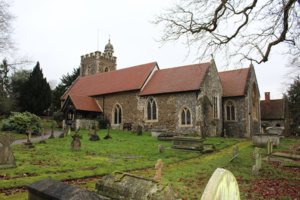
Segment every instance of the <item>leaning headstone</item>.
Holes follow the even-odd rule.
[[[99,136],[97,134],[97,130],[98,122],[95,122],[95,126],[94,133],[89,139],[91,141],[96,141],[100,140]]]
[[[3,133],[0,137],[0,143],[4,146],[0,147],[0,169],[12,168],[16,167],[16,162],[13,153],[12,149],[10,146],[14,141],[15,139],[13,135],[9,133]]]
[[[202,195],[201,200],[240,200],[240,196],[239,187],[236,179],[234,175],[229,171],[225,169],[219,168],[217,168],[209,180]]]
[[[27,149],[34,148],[35,147],[31,141],[32,128],[30,126],[27,130],[28,135],[27,138],[27,142],[24,143],[23,147]]]
[[[160,154],[165,153],[165,146],[161,144],[158,146],[158,153],[162,153]]]
[[[138,136],[142,136],[142,127],[143,126],[139,125],[137,127],[137,134]]]
[[[76,200],[109,200],[109,198],[99,195],[95,193],[79,187],[72,185],[59,181],[52,179],[48,178],[30,184],[25,186],[28,191],[28,200],[50,200],[48,199],[63,200],[69,199]]]
[[[89,127],[89,131],[88,135],[91,136],[89,135],[93,135],[92,130],[92,124],[90,122]]]
[[[161,170],[163,166],[162,160],[160,158],[157,162],[156,166],[155,164],[156,173],[153,179],[156,180],[162,181],[162,175]]]
[[[40,139],[39,144],[46,144],[45,140],[44,139],[44,128],[42,128],[41,131],[41,141]]]
[[[158,200],[181,199],[181,197],[175,193],[170,184],[166,182],[158,181],[152,179],[131,174],[117,171],[115,171],[97,182],[95,188],[95,192],[101,195],[109,197],[112,199],[128,199],[143,200],[147,199]]]
[[[119,125],[119,131],[123,131],[123,124],[121,122]]]
[[[71,151],[77,151],[81,150],[81,144],[80,139],[82,139],[82,135],[79,135],[78,132],[80,130],[75,131],[75,134],[72,136],[73,140],[71,143]]]
[[[103,138],[106,139],[112,139],[112,138],[109,134],[109,127],[110,129],[109,124],[107,124],[107,135]]]
[[[53,123],[51,127],[52,129],[50,137],[49,136],[50,139],[55,138],[54,134],[55,124]]]
[[[238,148],[236,145],[233,149],[232,157],[229,162],[230,162],[235,159],[238,155]]]

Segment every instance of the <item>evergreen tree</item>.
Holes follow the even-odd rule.
[[[51,90],[49,84],[46,79],[43,76],[42,70],[41,70],[39,62],[37,62],[37,63],[30,75],[27,81],[23,84],[22,89],[20,92],[20,97],[21,101],[20,103],[24,111],[28,111],[37,115],[41,114],[42,112],[50,107],[52,98]]]
[[[298,77],[296,77],[293,84],[291,84],[287,92],[288,93],[287,96],[288,100],[291,119],[292,119],[294,124],[296,124],[300,123],[300,78]]]

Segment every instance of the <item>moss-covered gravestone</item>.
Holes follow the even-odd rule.
[[[82,135],[79,135],[78,132],[80,130],[79,128],[76,132],[75,130],[75,134],[72,136],[73,140],[71,143],[71,151],[80,151],[81,149],[81,144],[80,139],[82,139]]]
[[[17,167],[16,166],[16,164],[12,149],[10,146],[14,141],[15,139],[13,135],[9,133],[3,133],[0,137],[0,143],[4,146],[0,147],[0,169],[11,168]]]
[[[225,200],[240,200],[240,196],[239,187],[235,177],[234,176],[231,172],[225,169],[219,168],[217,168],[211,177],[208,182],[201,198],[201,200],[218,200],[216,199]]]
[[[28,135],[27,136],[27,142],[24,143],[23,147],[27,149],[34,148],[35,147],[31,141],[32,129],[30,126],[26,131]]]
[[[172,188],[168,183],[160,181],[156,181],[156,180],[127,173],[115,171],[111,174],[107,175],[105,178],[100,180],[96,183],[95,190],[98,194],[115,199],[129,199],[142,200],[146,199],[157,200],[171,200],[180,199],[180,196],[175,193]]]
[[[158,147],[158,153],[162,153],[161,154],[165,153],[165,146],[162,144],[161,143]]]
[[[139,125],[137,127],[137,134],[138,136],[142,136],[142,127],[143,126]]]
[[[66,133],[66,136],[70,136],[71,134],[71,127],[72,126],[68,125]]]
[[[45,140],[44,139],[44,128],[42,128],[41,131],[41,141],[40,139],[39,144],[46,144]]]

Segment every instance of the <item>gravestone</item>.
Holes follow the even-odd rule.
[[[13,168],[17,167],[16,166],[16,164],[12,149],[10,146],[15,140],[14,136],[12,134],[8,133],[3,133],[0,137],[0,143],[4,146],[0,147],[0,169]]]
[[[69,124],[67,128],[66,136],[70,136],[71,134],[71,126]]]
[[[51,127],[52,129],[51,134],[49,138],[50,139],[55,138],[54,133],[55,128],[55,124],[53,123]]]
[[[39,144],[46,144],[45,140],[44,139],[44,128],[41,128],[41,141],[40,139]]]
[[[135,134],[136,130],[136,124],[133,124],[132,131],[131,129],[131,134]]]
[[[30,148],[34,148],[35,147],[31,141],[32,129],[30,126],[26,131],[28,134],[27,138],[27,142],[24,143],[23,148],[30,149]]]
[[[229,171],[225,169],[219,168],[217,168],[209,180],[202,195],[201,200],[240,200],[240,196],[239,187],[236,179],[234,175]]]
[[[123,131],[123,124],[121,122],[119,125],[119,131]]]
[[[83,130],[87,130],[87,125],[86,120],[85,118],[82,122],[82,126],[81,129]]]
[[[72,136],[73,140],[71,143],[71,151],[80,151],[81,149],[81,144],[80,139],[82,139],[82,135],[80,135],[78,134],[79,128],[76,132],[75,130],[75,134]]]
[[[267,153],[268,155],[272,154],[273,150],[273,141],[272,140],[268,140],[267,143]]]
[[[261,149],[256,147],[254,150],[253,154],[255,161],[255,162],[252,169],[252,174],[253,176],[257,176],[260,168],[261,168]]]
[[[152,179],[131,174],[117,171],[115,171],[104,178],[100,180],[96,183],[95,190],[98,194],[109,197],[112,199],[124,199],[145,200],[145,199],[152,200],[170,200],[181,199],[181,197],[174,192],[170,184],[166,182],[158,181]]]
[[[108,123],[107,125],[107,135],[103,138],[106,139],[112,139],[112,138],[109,134],[109,129],[110,127]]]
[[[137,134],[138,136],[142,136],[142,126],[141,125],[137,125]]]
[[[158,146],[158,153],[162,153],[160,154],[165,153],[165,146],[161,144]]]
[[[162,181],[162,175],[161,170],[163,166],[162,160],[160,158],[157,162],[157,164],[155,166],[156,173],[153,179],[156,180]]]
[[[235,159],[238,155],[238,148],[236,145],[233,149],[232,157],[229,162],[230,162]]]
[[[99,122],[95,121],[95,125],[94,134],[88,139],[91,141],[96,141],[100,140],[99,136],[97,135],[97,131],[98,123]]]
[[[90,122],[89,127],[89,131],[88,135],[90,136],[93,135],[92,130],[92,124]]]
[[[109,200],[109,198],[99,195],[95,193],[79,187],[62,182],[52,179],[48,178],[30,184],[25,186],[28,191],[28,200],[55,200],[88,200]]]

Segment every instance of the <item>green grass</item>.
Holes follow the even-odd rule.
[[[102,139],[106,134],[106,130],[101,130],[97,132],[102,140],[93,142],[89,141],[88,130],[81,130],[79,133],[83,135],[81,142],[81,151],[71,151],[70,147],[72,139],[71,136],[46,140],[47,144],[38,144],[38,142],[34,142],[35,148],[28,150],[24,149],[21,145],[12,146],[16,160],[17,168],[1,170],[0,174],[3,175],[5,174],[16,178],[8,180],[0,180],[0,185],[5,188],[20,187],[33,182],[47,178],[59,180],[68,179],[75,179],[108,174],[116,170],[123,171],[128,171],[153,167],[158,159],[162,159],[165,165],[202,155],[194,152],[186,152],[182,151],[168,150],[163,154],[159,154],[157,149],[159,144],[163,144],[167,147],[171,147],[172,142],[157,141],[157,138],[151,137],[150,133],[144,132],[142,136],[137,136],[132,134],[128,131],[123,131],[111,130],[110,135],[114,138],[109,140]],[[224,143],[219,142],[224,138],[207,138],[206,143],[221,143],[215,147],[219,149],[238,143],[234,140],[224,140]],[[114,154],[141,156],[137,158],[129,158]],[[29,177],[23,177],[17,178],[17,176],[28,173],[36,176]],[[108,161],[111,159],[119,159],[116,161]],[[125,139],[127,141],[117,141]]]

